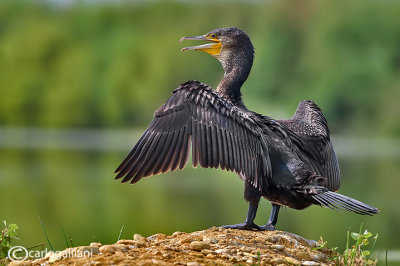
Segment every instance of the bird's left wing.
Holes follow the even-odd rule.
[[[251,113],[237,107],[228,101],[219,96],[215,91],[205,84],[195,81],[189,81],[177,88],[167,102],[156,111],[154,119],[132,150],[117,169],[118,174],[115,179],[123,178],[122,182],[128,182],[135,183],[144,177],[181,169],[187,164],[191,146],[192,154],[192,163],[195,168],[199,163],[201,167],[221,168],[238,173],[242,180],[250,183],[260,190],[267,177],[271,176],[271,167],[268,149],[260,129],[252,119]]]
[[[300,102],[295,114],[290,120],[281,120],[278,122],[291,130],[286,132],[294,144],[300,149],[299,157],[308,162],[310,167],[319,174],[327,178],[328,183],[327,186],[332,191],[337,191],[340,186],[340,171],[338,161],[330,138],[330,134],[327,122],[320,108],[312,101],[306,100]]]

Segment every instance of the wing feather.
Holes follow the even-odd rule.
[[[261,191],[264,178],[270,178],[272,172],[267,144],[260,132],[262,131],[250,112],[240,108],[220,96],[216,92],[206,85],[195,81],[189,81],[177,88],[167,102],[156,111],[154,119],[132,150],[117,169],[116,179],[123,178],[121,182],[128,182],[135,183],[144,177],[184,168],[189,158],[190,146],[192,150],[192,161],[194,168],[199,164],[203,167],[222,168],[230,171],[234,171],[244,180],[252,184]]]
[[[294,116],[288,120],[280,120],[279,122],[285,126],[291,131],[295,133],[288,132],[288,135],[296,146],[297,146],[302,154],[300,154],[301,158],[308,163],[311,168],[319,174],[327,178],[328,182],[328,189],[332,191],[337,191],[340,186],[340,170],[336,155],[330,138],[330,134],[327,122],[321,110],[313,101],[306,100],[300,102]]]
[[[214,125],[211,125],[210,127],[212,143],[212,148],[213,166],[214,168],[218,168],[218,167],[220,163],[219,164],[218,148],[219,150],[218,144],[218,140],[216,130],[217,130]]]
[[[222,140],[222,134],[223,130],[218,130],[218,129],[216,126],[214,129],[216,135],[216,139],[218,147],[217,149],[218,153],[218,161],[221,168],[222,169],[224,170],[226,167],[225,163],[224,158],[225,157],[224,152]]]
[[[184,140],[184,134],[186,127],[183,127],[185,128],[179,130],[177,134],[178,135],[176,147],[173,151],[173,154],[171,159],[172,163],[171,167],[171,171],[175,171],[178,168],[181,156],[181,155],[184,151],[184,149],[182,149],[182,147]]]
[[[184,167],[187,163],[189,159],[189,150],[190,140],[191,138],[189,134],[187,133],[185,128],[184,143],[183,150],[181,154],[180,161],[179,169],[183,169]]]
[[[199,135],[197,129],[198,124],[193,122],[192,125],[192,163],[193,167],[197,167],[199,163],[199,153],[198,151],[200,146],[199,141]]]
[[[160,156],[153,156],[154,160],[155,160],[154,171],[153,173],[157,174],[162,173],[162,157]],[[154,154],[158,154],[156,155],[162,154],[163,150],[164,151],[166,143],[166,140],[168,136],[168,134],[162,134],[162,136],[161,136],[158,148]]]

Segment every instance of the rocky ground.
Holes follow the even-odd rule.
[[[130,265],[186,265],[190,266],[203,265],[249,265],[253,264],[260,265],[335,265],[327,260],[333,255],[329,249],[312,250],[316,245],[315,241],[306,239],[291,233],[279,231],[248,231],[218,228],[216,227],[211,229],[189,233],[176,232],[169,236],[161,233],[150,236],[146,238],[136,233],[132,240],[121,240],[114,244],[106,245],[99,243],[92,243],[88,246],[69,248],[58,254],[49,254],[43,258],[32,261],[26,261],[18,263],[12,262],[9,266],[36,265]]]

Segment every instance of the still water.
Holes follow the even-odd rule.
[[[97,138],[104,140],[105,135],[88,133],[80,136],[81,145],[61,144],[52,146],[53,133],[43,132],[46,141],[35,138],[34,134],[14,142],[3,132],[3,146],[0,150],[0,220],[18,224],[21,241],[14,243],[29,247],[47,242],[38,221],[40,216],[54,249],[64,249],[66,245],[63,232],[71,239],[74,245],[84,245],[94,241],[111,244],[117,240],[121,227],[125,226],[121,237],[130,239],[135,232],[146,236],[160,232],[170,234],[176,231],[194,231],[220,225],[238,223],[244,220],[247,210],[247,205],[243,198],[243,183],[235,174],[213,169],[193,169],[190,164],[184,170],[143,179],[135,185],[123,184],[113,180],[114,176],[113,172],[136,140],[138,134],[112,134],[119,143],[98,142],[98,146],[90,143]],[[332,246],[345,247],[347,230],[358,231],[361,224],[374,234],[379,233],[376,250],[400,250],[400,213],[399,209],[400,161],[398,157],[350,156],[341,150],[338,154],[342,175],[342,183],[340,192],[380,208],[381,213],[374,217],[369,217],[336,213],[320,207],[314,206],[302,211],[285,208],[281,211],[277,226],[278,230],[286,230],[317,241],[321,235]],[[256,224],[265,224],[269,216],[270,206],[268,201],[262,200],[256,220]],[[62,137],[64,142],[68,141],[69,133]],[[341,140],[337,146],[345,146]],[[25,145],[17,145],[25,141]]]

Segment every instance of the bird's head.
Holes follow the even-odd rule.
[[[210,41],[210,43],[183,48],[182,51],[198,50],[203,51],[217,58],[221,63],[226,71],[236,63],[246,63],[243,61],[249,61],[250,65],[252,64],[254,55],[254,49],[249,37],[244,31],[234,27],[228,27],[213,30],[201,36],[187,37],[182,37],[179,41],[188,40],[197,40]]]

